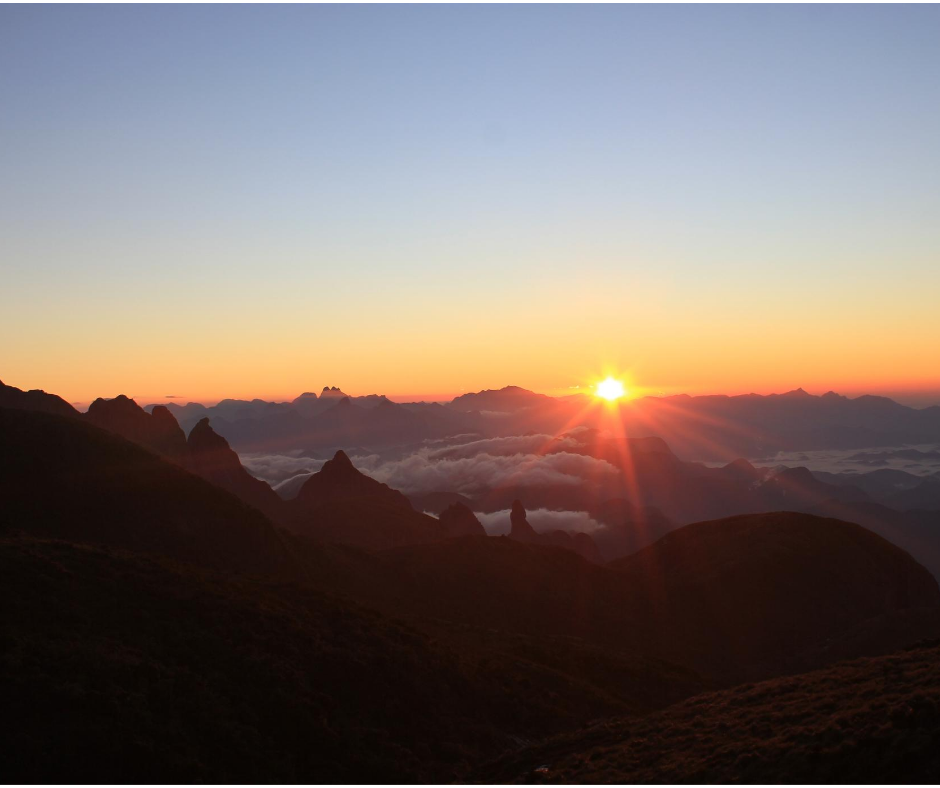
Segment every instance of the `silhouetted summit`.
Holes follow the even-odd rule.
[[[454,410],[467,411],[483,411],[512,412],[536,406],[549,404],[553,402],[552,398],[517,386],[507,386],[497,390],[485,390],[480,392],[464,394],[454,398],[448,406]]]
[[[23,531],[34,537],[63,539],[161,555],[182,561],[228,571],[293,573],[297,566],[281,535],[260,512],[246,506],[234,496],[140,446],[83,421],[46,414],[0,410],[0,501],[0,531]]]
[[[582,533],[570,534],[561,530],[555,530],[543,533],[537,533],[528,521],[526,510],[519,499],[513,501],[510,513],[510,538],[522,542],[545,545],[550,545],[572,550],[588,560],[597,563],[601,562],[601,555],[594,541],[588,534]]]
[[[538,535],[528,522],[526,510],[520,500],[516,499],[512,503],[510,515],[510,537],[515,539],[524,540],[536,539]]]
[[[0,407],[31,411],[50,413],[57,415],[76,418],[81,415],[68,403],[57,395],[49,394],[41,390],[24,391],[16,387],[5,385],[0,380]]]
[[[193,472],[233,494],[276,520],[283,516],[283,502],[268,484],[254,477],[244,469],[237,454],[230,448],[226,440],[220,436],[212,429],[208,418],[202,418],[189,434],[187,441],[189,455],[187,465]]]
[[[665,655],[698,654],[703,657],[696,667],[714,672],[750,666],[757,678],[786,669],[808,669],[818,664],[820,654],[850,656],[860,643],[868,643],[862,652],[875,653],[905,645],[896,632],[911,628],[908,643],[935,632],[940,596],[937,581],[907,553],[859,525],[790,512],[741,516],[684,526],[635,554],[609,564],[609,568],[629,573],[645,605]],[[720,663],[707,663],[707,654],[722,654]],[[930,613],[922,621],[920,611]]]
[[[375,549],[437,541],[446,537],[447,533],[437,519],[414,510],[406,496],[356,469],[345,452],[340,450],[304,483],[296,497],[287,503],[287,526],[317,541],[344,544]]]
[[[485,530],[480,522],[471,509],[462,503],[458,501],[450,505],[440,513],[439,520],[445,532],[448,537],[473,535],[478,536],[486,536]]]
[[[413,511],[410,501],[400,492],[358,471],[344,451],[338,450],[332,459],[326,462],[318,473],[313,474],[302,486],[295,500],[305,503],[321,504],[338,501],[374,500],[390,506]]]
[[[176,420],[166,407],[160,406],[153,408],[153,413],[147,413],[133,400],[122,394],[112,399],[97,398],[90,406],[85,418],[94,425],[112,432],[170,458],[181,459],[187,454],[186,437]]]

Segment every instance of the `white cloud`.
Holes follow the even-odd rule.
[[[605,526],[592,518],[587,512],[579,511],[559,511],[543,509],[535,509],[527,512],[527,520],[537,532],[542,533],[559,530],[575,533],[580,532],[591,533]],[[475,512],[488,535],[495,536],[508,534],[510,530],[510,509],[489,513]]]
[[[564,450],[579,446],[573,438],[557,439],[544,434],[483,439],[473,435],[472,440],[449,446],[426,446],[401,458],[387,459],[377,454],[353,455],[349,458],[360,471],[407,494],[441,491],[452,491],[471,496],[503,486],[574,486],[618,475],[617,468],[604,460]],[[257,477],[266,480],[285,497],[303,482],[298,480],[322,468],[323,461],[290,454],[245,453],[241,458],[247,470]]]
[[[495,455],[484,453],[469,457],[441,458],[425,448],[411,455],[395,461],[383,461],[375,455],[352,458],[354,464],[365,473],[405,493],[452,491],[471,496],[484,491],[508,485],[578,485],[600,476],[617,475],[617,469],[605,461],[583,455],[561,452],[545,455],[527,454]]]
[[[239,455],[243,466],[254,476],[267,482],[274,487],[300,473],[312,473],[319,470],[325,461],[299,456],[295,453],[286,454],[246,453]]]

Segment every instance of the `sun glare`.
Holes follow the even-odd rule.
[[[600,382],[596,385],[596,395],[609,401],[613,401],[621,398],[626,394],[623,382],[610,377]]]

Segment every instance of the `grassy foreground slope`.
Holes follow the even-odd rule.
[[[699,695],[646,717],[607,721],[576,733],[560,736],[505,758],[474,773],[473,779],[490,782],[624,783],[934,783],[940,773],[940,645],[934,641],[884,657],[862,659],[810,673]]]

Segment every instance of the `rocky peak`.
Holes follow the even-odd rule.
[[[90,406],[84,418],[94,425],[119,435],[167,457],[178,459],[185,457],[187,453],[186,437],[172,413],[165,406],[156,406],[152,414],[146,412],[132,399],[124,395],[119,395],[112,399],[97,398]]]
[[[332,459],[326,462],[318,473],[313,474],[302,486],[297,496],[296,500],[307,505],[317,505],[338,501],[377,502],[397,508],[413,511],[410,501],[400,492],[364,474],[356,469],[345,452],[339,449]]]
[[[73,418],[77,418],[80,414],[70,405],[59,397],[40,390],[23,391],[18,388],[6,385],[0,380],[0,407],[22,410],[44,412]]]
[[[486,536],[485,530],[470,508],[458,501],[453,503],[441,512],[439,520],[448,537],[469,535]]]
[[[517,499],[513,501],[510,516],[510,521],[511,525],[510,536],[517,538],[534,535],[536,533],[527,520],[526,510],[520,500]]]
[[[245,502],[275,519],[281,514],[283,503],[267,483],[252,476],[242,465],[236,452],[232,450],[224,437],[215,432],[208,417],[203,417],[191,430],[187,440],[188,456],[186,464],[189,470],[216,485],[232,493]]]
[[[337,450],[332,459],[325,463],[321,471],[331,471],[350,470],[358,473],[352,463],[347,454],[342,450]]]
[[[231,450],[228,443],[224,438],[214,431],[210,424],[210,418],[204,417],[197,422],[190,433],[187,442],[191,453],[204,453],[208,451]]]

